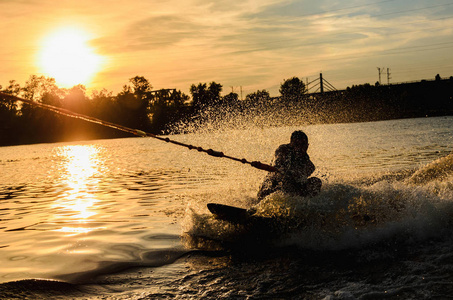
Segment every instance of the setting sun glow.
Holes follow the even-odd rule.
[[[94,52],[94,49],[88,44],[89,34],[82,30],[73,28],[63,28],[54,32],[45,38],[42,45],[38,60],[39,67],[42,73],[50,77],[55,78],[57,84],[61,87],[71,87],[78,84],[88,85],[101,67],[102,57]]]

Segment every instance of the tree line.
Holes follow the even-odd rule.
[[[136,76],[129,79],[129,83],[123,86],[122,90],[115,95],[105,89],[94,91],[88,96],[85,86],[77,85],[68,89],[59,88],[56,84],[55,79],[43,76],[31,75],[23,87],[14,80],[9,81],[8,85],[4,87],[0,86],[0,92],[20,97],[37,102],[58,107],[120,125],[156,134],[167,134],[176,128],[173,124],[180,124],[194,119],[206,117],[206,112],[227,108],[242,112],[253,109],[263,108],[272,100],[267,90],[259,90],[246,96],[245,101],[240,101],[237,93],[232,93],[222,96],[222,85],[217,82],[193,84],[190,88],[191,97],[176,89],[168,89],[154,90],[150,82],[144,76]],[[66,117],[29,104],[14,101],[0,95],[0,146],[9,145],[76,140],[81,139],[114,138],[123,137],[130,135],[113,129],[79,120]],[[306,93],[305,83],[296,77],[283,81],[280,91],[282,99],[291,99],[301,97]]]
[[[240,100],[238,94],[233,92],[222,96],[222,85],[217,82],[192,84],[190,88],[190,96],[176,89],[166,89],[154,90],[150,82],[144,76],[135,76],[115,95],[105,89],[93,92],[88,97],[86,89],[83,85],[77,85],[69,89],[59,89],[53,78],[32,75],[23,87],[12,79],[6,87],[0,86],[0,92],[58,107],[113,123],[155,134],[164,134],[186,132],[192,130],[232,127],[236,128],[247,128],[254,125],[259,126],[303,125],[317,123],[361,122],[413,117],[453,115],[453,77],[442,79],[438,75],[434,80],[392,85],[366,84],[349,87],[345,90],[313,94],[308,94],[306,85],[296,76],[281,82],[278,97],[271,97],[266,89],[247,94],[244,100]],[[85,139],[116,138],[130,136],[126,133],[99,125],[63,116],[29,104],[13,101],[0,95],[0,146],[34,143],[68,141]]]

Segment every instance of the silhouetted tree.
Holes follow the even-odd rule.
[[[213,106],[219,103],[221,98],[222,85],[214,82],[211,82],[208,88],[206,83],[199,83],[198,86],[192,85],[190,89],[192,96],[192,100],[193,100],[192,104],[195,110],[199,110],[206,107]]]
[[[124,111],[120,106],[117,100],[117,97],[113,96],[113,93],[104,89],[100,91],[93,91],[91,97],[92,116],[112,123],[120,124],[124,121],[122,115]],[[120,131],[102,126],[98,126],[97,130],[100,138],[119,137],[129,136],[129,135]]]
[[[11,117],[15,117],[17,116],[19,111],[18,108],[17,102],[10,99],[4,98],[2,96],[0,103],[0,112],[2,117],[1,120],[4,121],[4,124],[8,123],[4,120],[8,120],[10,119],[5,116],[9,115]],[[3,93],[15,96],[19,96],[21,89],[20,85],[14,80],[10,80],[9,85],[6,89],[2,90],[2,88],[0,85],[0,91]]]
[[[148,130],[150,127],[150,122],[149,113],[151,97],[151,85],[145,77],[137,76],[130,79],[132,86],[128,85],[123,86],[123,90],[117,95],[117,100],[119,105],[124,111],[122,117],[121,124],[130,127],[143,130]]]
[[[209,86],[208,91],[210,95],[211,99],[210,99],[212,104],[217,104],[220,102],[222,89],[222,85],[214,82],[211,82]]]
[[[100,91],[96,90],[92,92],[91,98],[92,106],[92,116],[96,117],[100,119],[115,123],[119,121],[119,110],[118,103],[116,97],[114,97],[112,92],[107,91],[105,88]]]
[[[64,108],[68,109],[74,112],[85,114],[91,114],[91,109],[89,100],[86,94],[86,90],[85,86],[81,85],[77,85],[69,89],[66,94],[62,101],[64,104]]]
[[[200,108],[208,102],[207,84],[205,83],[199,83],[196,87],[193,83],[190,88],[190,92],[192,96],[192,104],[195,110],[202,109]]]
[[[237,104],[239,101],[239,95],[236,93],[232,92],[222,97],[221,102],[222,106],[223,105],[231,106]]]
[[[24,87],[22,90],[22,96],[27,99],[35,101],[41,101],[42,97],[45,93],[52,93],[60,96],[65,93],[63,90],[59,89],[56,83],[54,78],[44,77],[46,76],[42,76],[30,75],[28,82],[27,80]]]
[[[21,114],[20,118],[21,125],[21,129],[23,133],[23,138],[28,142],[34,143],[39,142],[54,142],[60,139],[62,132],[62,127],[61,117],[50,111],[24,103],[21,106]],[[42,76],[31,75],[22,89],[21,96],[25,98],[33,101],[51,105],[60,106],[60,102],[58,98],[64,95],[65,91],[57,86],[55,82],[55,79]]]
[[[281,95],[284,100],[297,100],[301,99],[306,92],[306,88],[304,82],[299,79],[300,78],[294,77],[292,78],[284,81],[281,85],[280,90],[279,90]]]
[[[20,138],[19,133],[21,129],[21,125],[19,121],[19,108],[17,102],[9,99],[0,95],[0,145],[7,145],[10,143],[18,143]],[[0,85],[0,91],[3,93],[16,96],[20,93],[21,90],[20,85],[13,80],[11,80],[8,87],[4,91]]]
[[[132,78],[130,78],[130,83],[131,81],[132,85],[133,92],[138,99],[149,101],[151,97],[151,94],[152,86],[146,78],[142,76],[136,76]]]
[[[170,123],[173,123],[178,121],[185,117],[186,113],[186,107],[185,103],[189,101],[189,97],[180,91],[164,89],[154,92],[153,99],[154,97],[153,104],[151,107],[152,125],[152,131],[156,133],[166,133]]]
[[[250,105],[254,106],[259,104],[268,102],[270,99],[270,95],[268,91],[264,90],[257,90],[256,92],[248,94],[246,97],[245,101],[249,103]]]
[[[21,93],[22,88],[21,88],[19,83],[18,83],[14,80],[10,80],[9,82],[9,86],[4,90],[1,92],[12,95],[17,96]]]

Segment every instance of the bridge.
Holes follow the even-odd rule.
[[[307,94],[310,95],[322,94],[326,92],[337,92],[338,90],[324,78],[323,77],[322,73],[320,73],[320,76],[314,80],[308,83],[307,84]]]

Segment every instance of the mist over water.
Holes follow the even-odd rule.
[[[108,296],[119,299],[138,297],[214,298],[285,297],[340,299],[344,297],[379,297],[387,294],[425,298],[443,295],[444,283],[451,280],[452,221],[453,117],[445,117],[348,124],[304,125],[290,123],[272,127],[263,126],[265,118],[234,118],[225,113],[226,117],[209,122],[196,120],[182,129],[189,133],[170,136],[174,140],[220,151],[232,156],[270,163],[278,145],[288,142],[292,131],[303,129],[310,138],[309,154],[317,169],[313,175],[323,179],[322,193],[310,199],[274,194],[257,204],[256,193],[266,172],[222,158],[216,158],[151,139],[135,138],[77,143],[47,144],[0,148],[0,210],[2,239],[0,245],[1,280],[0,297],[21,291],[40,296],[54,296],[67,290],[67,298]],[[255,207],[257,215],[276,219],[270,234],[256,234],[261,238],[254,241],[244,228],[213,219],[206,208],[208,202],[222,203],[246,208]],[[11,281],[38,278],[85,284],[64,286],[56,284]],[[47,286],[47,293],[38,286]]]

